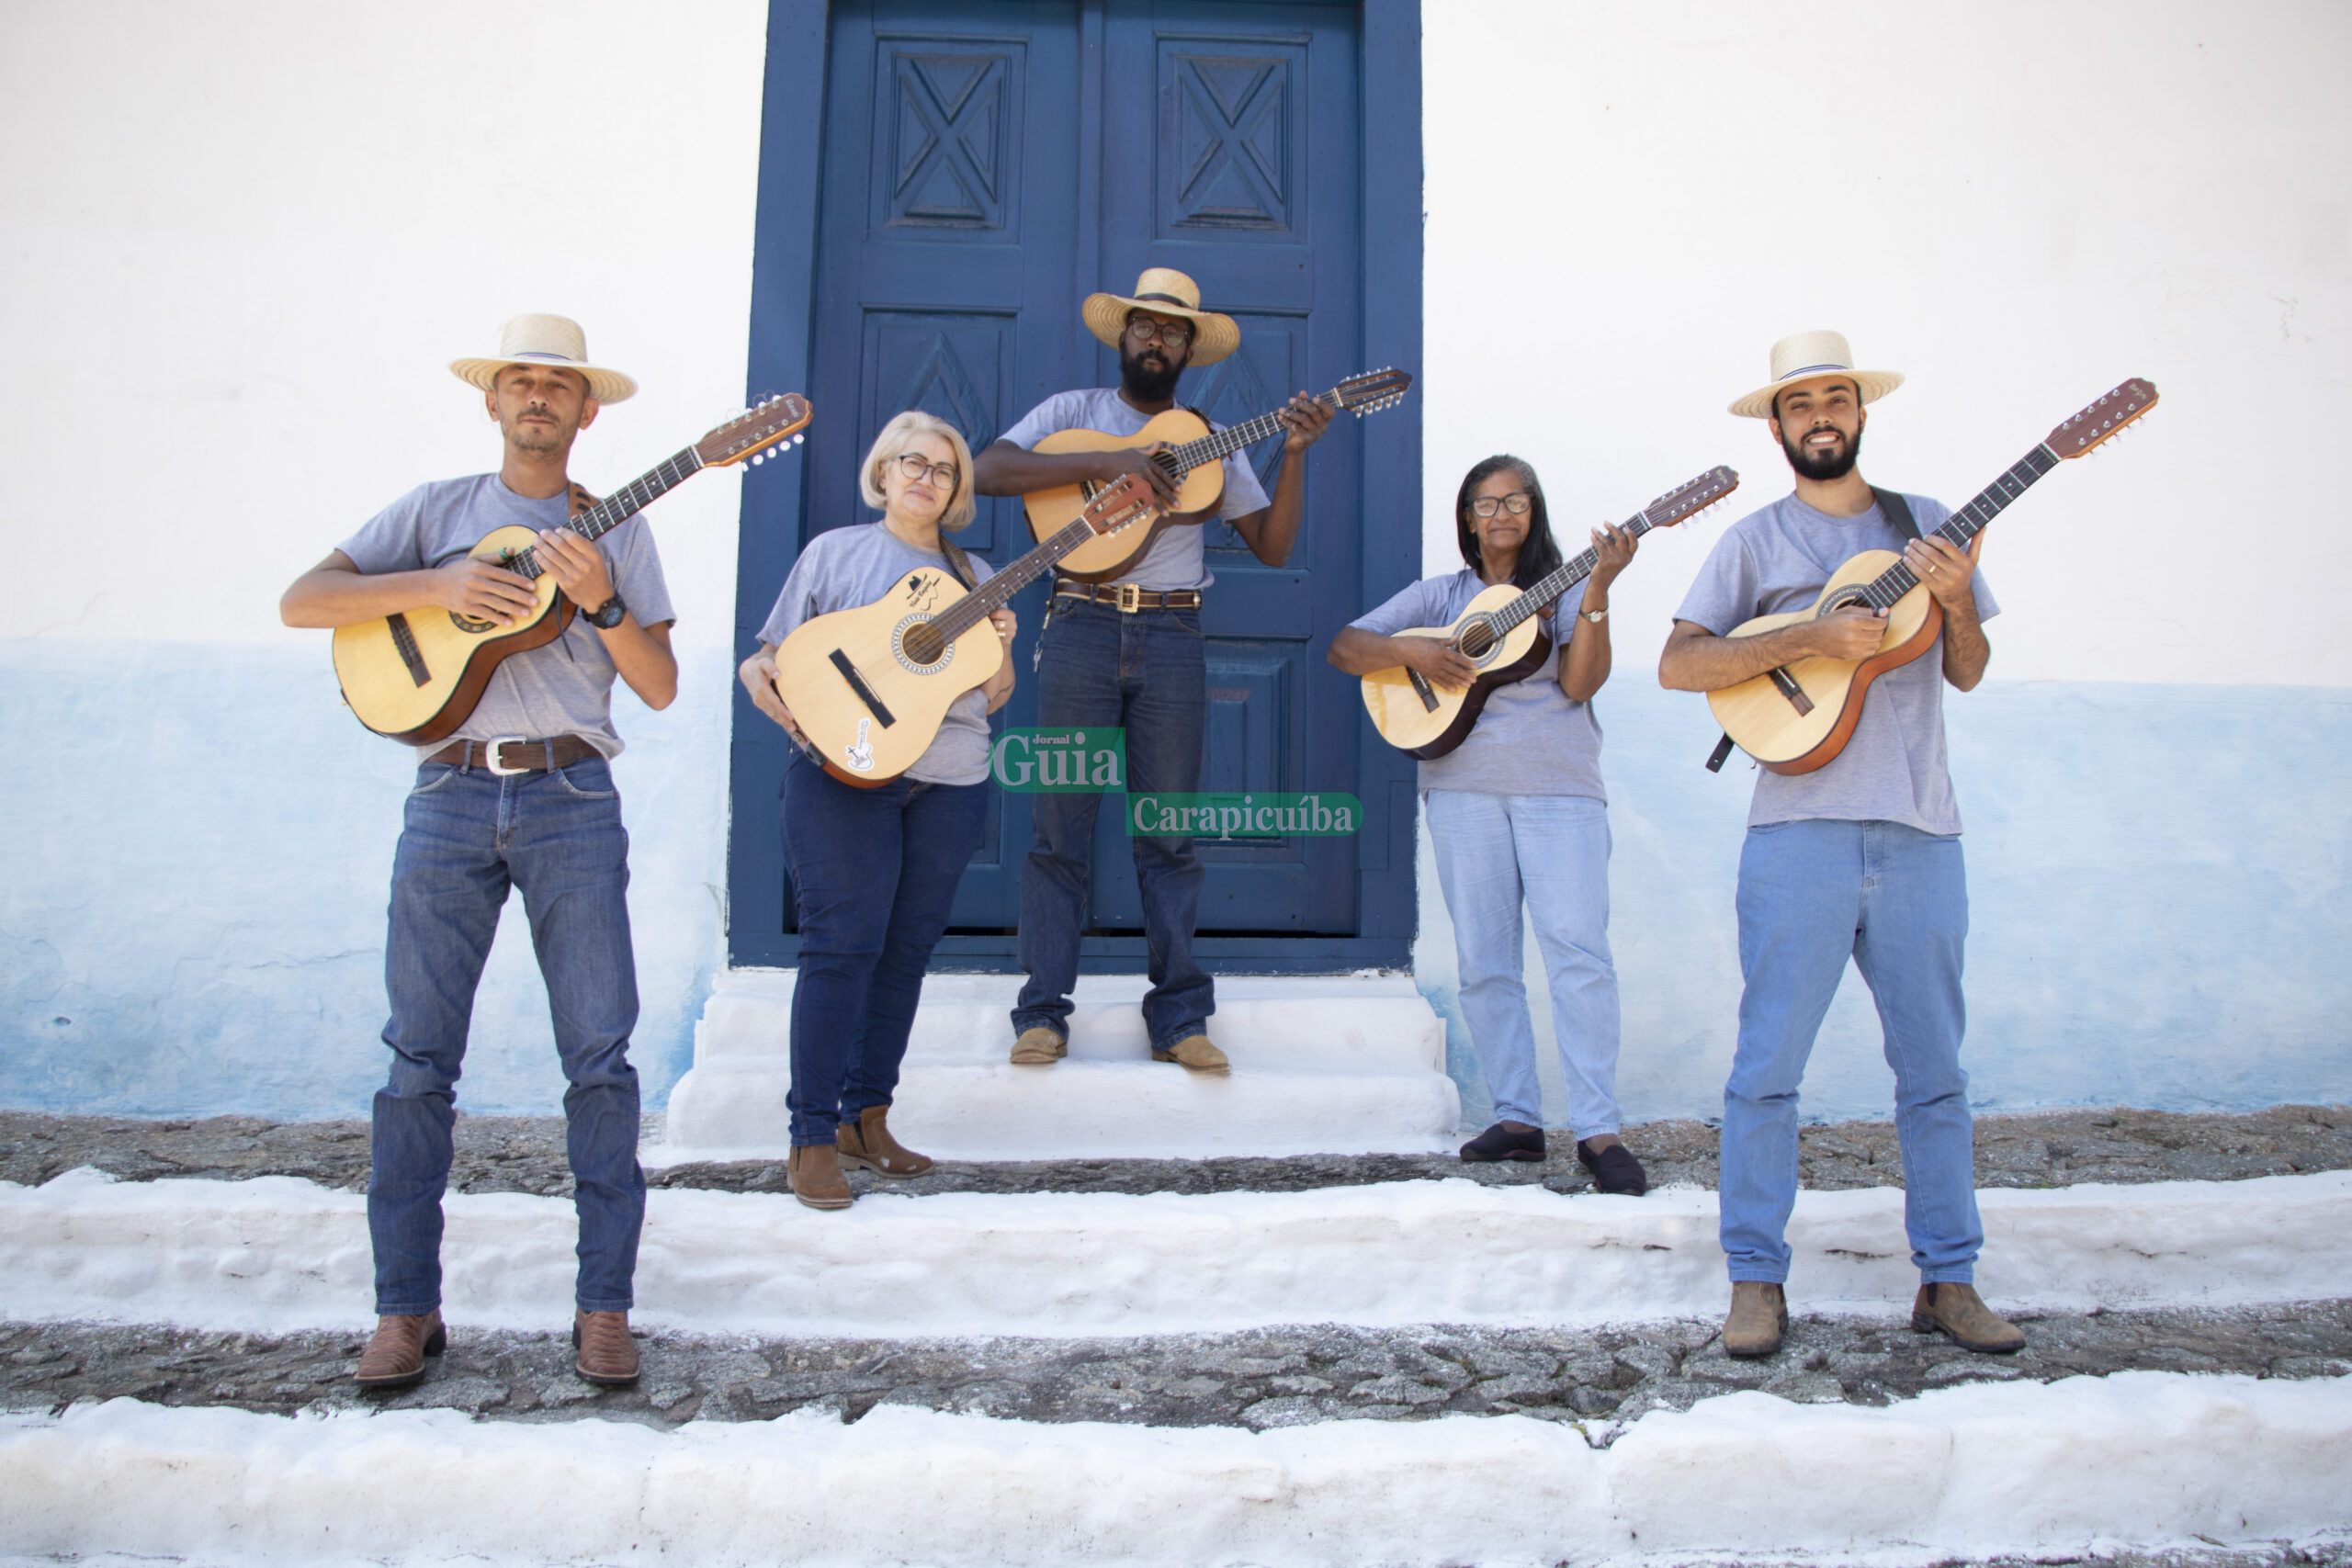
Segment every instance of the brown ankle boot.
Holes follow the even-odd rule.
[[[424,1315],[382,1315],[356,1369],[355,1381],[363,1387],[379,1389],[401,1388],[416,1383],[424,1377],[425,1358],[441,1355],[446,1348],[446,1331],[438,1309]]]
[[[1734,1281],[1730,1310],[1721,1335],[1726,1355],[1742,1359],[1766,1357],[1779,1350],[1788,1320],[1783,1288],[1780,1284],[1761,1281]]]
[[[633,1384],[639,1376],[639,1356],[629,1332],[627,1313],[622,1311],[576,1312],[571,1338],[577,1353],[574,1369],[588,1382],[611,1386]]]
[[[796,1197],[805,1205],[825,1211],[850,1207],[854,1196],[842,1174],[835,1147],[825,1145],[793,1146],[787,1159],[787,1183]]]
[[[861,1111],[855,1122],[837,1124],[836,1147],[839,1163],[846,1167],[866,1168],[888,1178],[902,1179],[922,1175],[936,1164],[931,1157],[905,1148],[896,1141],[886,1124],[888,1106],[872,1106]]]
[[[1967,1282],[1922,1283],[1915,1299],[1911,1325],[1916,1333],[1939,1332],[1968,1351],[1990,1354],[2009,1354],[2018,1350],[2026,1343],[2023,1331],[1993,1312]]]

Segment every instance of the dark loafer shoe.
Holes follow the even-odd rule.
[[[1577,1158],[1592,1175],[1599,1190],[1607,1193],[1637,1196],[1645,1194],[1647,1188],[1646,1175],[1639,1161],[1620,1143],[1594,1151],[1586,1141],[1579,1140],[1576,1147]]]
[[[1545,1157],[1545,1142],[1543,1129],[1508,1121],[1497,1122],[1460,1147],[1459,1157],[1465,1162],[1485,1163],[1506,1160],[1540,1161]]]

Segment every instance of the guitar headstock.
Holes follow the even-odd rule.
[[[1155,509],[1154,491],[1140,473],[1130,473],[1094,494],[1081,513],[1081,519],[1096,535],[1107,535],[1137,521],[1148,518]]]
[[[1642,512],[1652,528],[1673,525],[1715,505],[1737,489],[1740,481],[1737,472],[1727,466],[1717,466],[1652,501]]]
[[[2152,382],[2135,377],[2120,385],[2053,429],[2045,439],[2045,446],[2061,459],[2083,456],[2115,435],[2154,406],[2159,398]]]
[[[1334,390],[1340,411],[1354,412],[1359,416],[1394,407],[1410,388],[1414,379],[1410,372],[1385,367],[1354,375],[1340,383]]]
[[[798,393],[772,396],[708,432],[694,447],[706,467],[724,466],[749,459],[753,466],[781,453],[781,446],[802,440],[802,434],[814,417],[808,400]]]

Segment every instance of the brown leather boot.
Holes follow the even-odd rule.
[[[898,1143],[886,1126],[887,1106],[873,1106],[860,1111],[856,1122],[837,1124],[836,1140],[837,1159],[842,1166],[870,1169],[887,1178],[900,1179],[919,1176],[933,1168],[935,1162],[929,1156],[911,1151]]]
[[[1215,1076],[1227,1075],[1229,1068],[1228,1057],[1204,1033],[1195,1033],[1182,1038],[1166,1049],[1154,1049],[1151,1054],[1153,1060],[1159,1062],[1174,1062],[1194,1072]]]
[[[1730,1310],[1721,1334],[1726,1355],[1748,1359],[1771,1355],[1780,1348],[1788,1320],[1783,1287],[1780,1284],[1762,1281],[1734,1281]]]
[[[623,1311],[576,1312],[571,1338],[576,1350],[575,1370],[586,1381],[602,1385],[623,1386],[634,1383],[639,1376],[639,1357],[628,1325],[628,1314]]]
[[[1993,1312],[1967,1282],[1922,1283],[1915,1300],[1910,1325],[1916,1333],[1939,1332],[1966,1350],[1989,1354],[2009,1354],[2023,1347],[2026,1337],[2022,1330]]]
[[[364,1388],[390,1389],[413,1385],[424,1378],[425,1357],[442,1355],[446,1348],[447,1335],[438,1309],[423,1315],[382,1315],[354,1372],[356,1382]]]
[[[1067,1055],[1067,1040],[1046,1027],[1039,1026],[1022,1031],[1017,1037],[1011,1051],[1010,1061],[1012,1065],[1049,1065]]]
[[[796,1197],[805,1205],[824,1211],[848,1208],[854,1198],[841,1171],[836,1147],[825,1145],[793,1146],[787,1158],[787,1183]]]

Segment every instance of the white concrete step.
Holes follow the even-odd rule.
[[[786,1196],[662,1188],[650,1194],[637,1279],[637,1321],[655,1329],[772,1336],[1081,1336],[1231,1331],[1268,1323],[1590,1325],[1715,1316],[1726,1292],[1713,1191],[1667,1189],[1638,1199],[1420,1181],[1277,1193],[865,1196],[847,1211],[819,1213]],[[0,1185],[0,1318],[158,1322],[257,1332],[345,1327],[364,1320],[371,1268],[363,1195],[287,1178],[127,1183],[80,1170],[37,1189]],[[2244,1180],[1983,1192],[1985,1294],[2006,1310],[2065,1312],[2143,1305],[2227,1307],[2336,1298],[2352,1274],[2352,1171]],[[450,1320],[469,1326],[527,1329],[559,1318],[572,1296],[576,1224],[569,1200],[490,1193],[450,1198],[444,1252]],[[1903,1237],[1899,1190],[1801,1193],[1789,1233],[1803,1311],[1888,1317],[1906,1306],[1917,1280]]]
[[[815,1408],[761,1423],[695,1422],[670,1433],[622,1422],[477,1422],[454,1410],[316,1419],[112,1402],[0,1416],[0,1551],[51,1558],[120,1551],[141,1562],[567,1564],[654,1561],[713,1565],[923,1563],[1084,1568],[1193,1562],[1329,1568],[1367,1563],[1536,1568],[1556,1562],[2069,1561],[2125,1548],[2199,1551],[2343,1540],[2345,1475],[2352,1471],[2352,1378],[2301,1382],[2130,1371],[2105,1378],[1938,1390],[1885,1408],[1796,1404],[1750,1391],[1642,1417],[1604,1448],[1575,1426],[1516,1416],[1338,1422],[1272,1431],[1008,1421],[880,1406],[852,1425]]]
[[[1235,1063],[1230,1077],[1209,1079],[1150,1059],[1138,1004],[1148,983],[1140,976],[1086,976],[1077,988],[1068,1058],[1048,1067],[1012,1068],[1010,1011],[1021,982],[1019,976],[937,976],[926,982],[891,1122],[909,1145],[943,1158],[1197,1157],[1221,1154],[1421,1152],[1450,1147],[1457,1134],[1459,1098],[1444,1069],[1444,1024],[1406,976],[1363,976],[1219,978],[1211,1034]],[[670,1091],[663,1145],[647,1152],[651,1165],[692,1158],[781,1157],[787,1149],[788,1024],[796,971],[732,971],[719,977],[697,1026],[695,1065]]]

